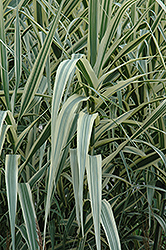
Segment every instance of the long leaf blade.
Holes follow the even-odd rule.
[[[110,249],[113,250],[121,250],[120,240],[119,237],[115,221],[111,206],[110,205],[106,200],[104,200],[102,201],[101,212],[101,222],[106,234]]]
[[[74,192],[76,207],[76,215],[79,226],[80,226],[79,209],[79,170],[77,156],[77,149],[70,149],[70,161],[72,176]]]
[[[30,250],[39,249],[37,242],[38,238],[36,228],[36,216],[34,207],[32,199],[32,196],[29,184],[27,183],[20,183],[22,184],[18,184],[18,190],[19,198],[21,205],[22,210],[27,232],[29,243]]]
[[[60,6],[56,16],[53,22],[53,24],[50,30],[45,39],[42,47],[39,53],[35,62],[32,70],[29,77],[27,82],[25,86],[24,92],[22,98],[20,114],[20,118],[25,113],[29,105],[33,99],[38,88],[43,72],[47,58],[48,55],[51,47],[52,41],[57,25],[59,21],[60,12],[61,12],[63,6],[64,0],[63,0]]]
[[[81,220],[82,230],[82,232],[84,235],[83,224],[83,184],[85,168],[86,163],[86,159],[88,152],[91,134],[94,121],[96,119],[97,115],[97,113],[95,114],[89,115],[83,112],[80,112],[78,121],[77,130],[77,153],[79,169],[79,204]]]
[[[9,91],[9,83],[8,72],[8,68],[7,61],[8,63],[7,56],[6,47],[4,46],[5,42],[5,30],[3,16],[4,15],[3,10],[3,1],[0,1],[0,55],[1,75],[5,97],[7,108],[7,109],[11,110],[10,102]]]
[[[58,175],[59,177],[62,166],[61,162],[62,160],[63,153],[63,149],[71,138],[69,138],[70,132],[72,128],[74,119],[76,114],[75,113],[78,106],[80,102],[85,101],[88,99],[77,95],[73,95],[66,101],[61,110],[55,121],[52,125],[52,145],[51,160],[51,164],[49,174],[48,188],[47,193],[47,197],[45,213],[45,220],[44,235],[45,237],[47,219],[50,207],[52,190],[53,190],[54,181],[56,180],[56,185],[57,183],[57,177]],[[45,242],[45,238],[44,236],[44,240]]]
[[[97,249],[99,250],[101,249],[100,238],[100,229],[101,213],[101,209],[102,181],[102,162],[101,155],[92,156],[88,155],[87,158],[86,170],[87,172],[88,184],[90,195],[91,204],[92,210],[93,219],[95,232],[96,242]]]
[[[7,196],[9,212],[10,223],[11,227],[12,243],[12,249],[14,250],[15,248],[15,220],[16,212],[17,196],[17,192],[18,174],[18,165],[19,155],[6,155],[5,172],[5,178],[6,184]]]
[[[14,112],[15,103],[16,99],[17,91],[19,86],[21,75],[22,64],[21,55],[21,43],[20,26],[19,21],[18,6],[17,8],[16,15],[15,32],[15,47],[14,51],[15,61],[15,73],[16,81],[15,88],[12,98],[13,98],[13,102],[11,106],[12,106],[13,112]]]

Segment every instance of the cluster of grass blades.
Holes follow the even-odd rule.
[[[164,250],[166,246],[166,210],[166,84],[166,4],[161,0],[53,0],[1,0],[0,5],[0,185],[0,224],[0,246],[2,250],[71,249],[80,250],[97,249],[126,250],[135,249]]]

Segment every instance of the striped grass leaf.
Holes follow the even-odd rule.
[[[105,125],[102,124],[101,126],[95,134],[95,141],[99,140],[99,139],[103,134],[109,130],[114,128],[118,126],[123,122],[127,120],[128,120],[128,119],[131,115],[132,114],[132,110],[129,111],[123,114],[117,118],[113,119],[110,122],[110,118]]]
[[[130,1],[125,2],[127,1],[124,2],[116,13],[114,17],[109,20],[109,24],[104,36],[102,39],[100,45],[99,43],[97,59],[95,64],[94,69],[97,75],[98,76],[99,76],[102,66],[105,54],[107,50],[109,43],[113,38],[115,35],[117,31],[117,28],[120,23],[123,16],[126,12],[127,9],[133,4],[137,2],[137,0],[128,0]]]
[[[5,140],[7,132],[10,126],[11,125],[3,125],[1,130],[0,133],[0,156],[1,154]]]
[[[17,141],[17,125],[13,116],[12,112],[8,110],[7,113],[6,120],[5,118],[7,125],[9,125],[8,135],[7,139],[12,145],[13,152],[15,153],[15,145]]]
[[[102,94],[102,97],[104,97],[97,100],[96,101],[96,105],[95,110],[97,110],[103,103],[103,98],[107,100],[108,100],[110,99],[108,98],[117,92],[127,87],[128,86],[134,81],[140,78],[141,77],[148,75],[146,74],[140,74],[142,75],[138,75],[130,78],[126,80],[122,80],[118,82],[114,85],[106,89]],[[101,86],[102,82],[105,81],[110,74],[110,72],[109,72],[105,74],[99,79],[100,84],[99,82],[100,86]]]
[[[90,140],[92,131],[93,124],[95,119],[96,119],[98,114],[97,113],[95,114],[90,115],[85,113],[81,111],[79,115],[77,127],[77,152],[79,171],[79,205],[81,221],[82,230],[82,234],[84,235],[83,222],[83,185],[85,169],[86,164],[86,160],[89,149]]]
[[[20,167],[19,170],[19,172],[21,172],[25,166],[32,157],[43,144],[43,142],[44,144],[49,137],[50,137],[51,133],[51,121],[48,121],[47,125],[46,125],[37,139],[34,143],[29,152],[27,156],[25,161],[24,162]],[[23,136],[25,136],[24,134]]]
[[[157,120],[166,113],[166,100],[164,100],[146,119],[142,125],[131,137],[131,139],[135,139],[141,134],[147,130],[150,126],[154,124],[156,120]]]
[[[100,232],[101,212],[101,206],[102,186],[102,162],[101,155],[92,156],[88,155],[87,158],[86,167],[88,183],[89,190],[90,196],[91,205],[92,209],[93,220],[95,232],[96,244],[98,250],[102,249],[101,248],[100,239]]]
[[[73,186],[75,199],[76,209],[76,215],[78,223],[79,227],[80,225],[80,221],[79,210],[80,212],[79,205],[79,170],[77,156],[77,149],[70,149],[70,161],[72,177]]]
[[[31,72],[24,89],[24,92],[22,96],[21,107],[19,117],[22,117],[23,113],[24,115],[26,111],[27,110],[29,105],[33,99],[38,88],[43,72],[48,55],[50,51],[51,46],[53,37],[58,24],[61,11],[63,6],[64,0],[62,0],[61,5],[60,5],[56,16],[53,21],[53,23],[50,30],[47,35],[41,48],[38,55]]]
[[[5,96],[6,104],[8,110],[11,110],[10,100],[9,93],[9,82],[8,71],[8,67],[7,62],[8,64],[6,48],[2,43],[2,41],[5,45],[5,32],[4,21],[3,16],[4,18],[3,7],[3,3],[4,2],[0,1],[0,62],[1,68],[0,66],[1,71],[1,75],[3,87]]]
[[[153,196],[154,196],[155,189],[154,189],[147,187],[147,198],[148,202],[149,216],[149,230],[151,227],[151,223],[152,209]],[[155,186],[156,181],[151,181],[150,180],[149,185]]]
[[[31,189],[32,189],[34,185],[38,182],[39,182],[47,168],[48,168],[49,164],[49,162],[47,163],[40,169],[29,179],[28,184],[29,184]]]
[[[50,207],[51,199],[51,195],[53,190],[53,186],[56,179],[56,185],[58,180],[56,176],[59,176],[63,166],[62,163],[64,164],[65,159],[63,154],[63,150],[66,145],[70,140],[74,134],[70,135],[70,131],[71,131],[73,126],[73,122],[75,118],[75,113],[80,103],[87,100],[87,98],[76,95],[74,95],[67,99],[67,100],[62,107],[62,108],[55,121],[54,117],[54,113],[52,113],[52,127],[51,136],[52,142],[51,161],[51,165],[49,171],[49,178],[48,183],[47,196],[45,212],[45,217],[44,238],[44,242],[45,240],[45,236],[47,219]],[[54,108],[54,103],[52,111],[53,110],[57,111],[56,107]],[[56,113],[55,111],[55,115],[56,117]],[[69,135],[71,136],[69,139]],[[67,157],[67,153],[65,156]]]
[[[112,65],[118,60],[124,56],[128,55],[131,52],[137,48],[139,44],[145,40],[146,38],[150,36],[150,32],[148,32],[146,33],[141,36],[140,36],[136,39],[130,42],[126,45],[123,48],[114,59],[110,66],[110,69]]]
[[[141,74],[130,78],[126,80],[122,80],[120,81],[116,84],[112,86],[107,89],[106,90],[103,94],[104,96],[109,97],[118,91],[126,87],[131,83],[136,80],[142,77],[147,75],[146,72],[145,74]],[[107,80],[107,76],[108,78],[110,74],[111,73],[115,70],[114,69],[112,70],[111,71],[106,73],[107,74],[101,75],[103,76],[99,79],[100,85]]]
[[[39,249],[38,242],[38,238],[36,226],[36,216],[34,207],[32,199],[32,196],[29,184],[27,183],[20,183],[22,184],[18,184],[18,190],[19,198],[21,205],[23,216],[26,228],[26,230],[28,237],[29,248],[30,250]]]
[[[15,69],[15,79],[16,77],[15,84],[15,89],[13,95],[11,99],[11,103],[12,111],[14,114],[15,100],[16,102],[17,91],[19,86],[21,75],[22,66],[21,51],[21,41],[20,28],[19,17],[18,10],[18,6],[16,12],[15,30],[15,44],[14,51]]]
[[[119,152],[126,146],[129,142],[130,141],[135,139],[143,133],[158,120],[161,116],[165,114],[166,110],[166,100],[164,100],[149,116],[150,117],[147,117],[143,123],[131,137],[126,139],[125,141],[121,143],[115,151],[103,160],[103,165],[105,165],[105,170],[108,168],[106,167]]]
[[[111,17],[112,8],[113,0],[102,0],[100,15],[101,15],[100,21],[101,19],[100,26],[100,31],[99,36],[100,42],[103,37],[108,27],[108,24]]]
[[[158,214],[154,213],[153,215],[156,220],[157,220],[164,232],[165,235],[166,233],[166,223],[164,219],[160,216]]]
[[[131,154],[133,154],[143,157],[143,158],[147,156],[146,155],[143,151],[138,148],[131,146],[126,146],[125,148],[124,146],[123,152]]]
[[[159,156],[162,160],[165,166],[166,169],[166,158],[164,154],[160,149],[148,142],[141,140],[137,140],[139,139],[133,141],[139,143],[143,145],[143,144],[149,146],[147,147],[151,147]]]
[[[33,26],[33,24],[41,31],[46,35],[47,35],[47,30],[46,30],[38,23],[34,20],[33,16],[30,15],[25,12],[26,11],[20,10],[20,13],[24,15],[32,24]],[[60,49],[62,51],[63,51],[66,56],[69,57],[69,55],[63,47],[61,43],[55,39],[55,37],[53,37],[53,41],[52,41],[54,45]],[[74,52],[72,51],[76,51],[72,49],[69,50],[71,54],[72,53]],[[53,46],[52,49],[54,50]],[[55,34],[53,35],[55,36]]]
[[[52,104],[52,134],[54,133],[54,129],[61,102],[62,97],[66,86],[69,81],[70,77],[70,76],[75,69],[75,66],[78,61],[82,56],[83,55],[79,55],[73,54],[71,59],[66,60],[62,62],[59,66],[57,70],[54,86]]]
[[[77,65],[79,69],[87,81],[87,82],[89,85],[91,87],[95,89],[97,89],[98,83],[98,79],[91,65],[88,60],[84,57],[82,58],[81,58],[79,62],[78,61]]]
[[[86,236],[80,240],[79,245],[77,249],[78,250],[84,250],[85,249],[86,237]]]
[[[89,3],[89,37],[89,43],[90,63],[92,66],[93,67],[96,61],[96,59],[98,48],[98,35],[99,13],[99,4],[96,3],[96,0],[90,0]]]
[[[160,0],[156,0],[156,1],[162,8],[165,12],[166,14],[166,5]]]
[[[146,154],[146,157],[142,158],[140,158],[136,160],[132,163],[129,165],[129,169],[130,168],[134,169],[137,165],[137,171],[144,170],[142,169],[147,169],[148,167],[153,165],[156,170],[158,170],[159,175],[160,173],[160,178],[162,178],[162,179],[166,184],[166,172],[159,167],[158,166],[156,163],[160,161],[161,159],[160,155],[158,153],[154,152],[152,153]],[[166,155],[166,149],[161,149],[160,151],[164,154]]]
[[[110,205],[106,200],[102,200],[101,211],[101,222],[105,232],[109,245],[110,249],[113,250],[120,250],[121,248],[121,246],[118,231],[116,225],[116,224],[112,210],[111,206]]]
[[[4,121],[6,117],[7,113],[7,111],[0,111],[0,135],[1,133]]]
[[[16,213],[17,197],[17,193],[18,175],[18,167],[19,155],[6,155],[5,170],[5,179],[6,183],[7,197],[9,213],[10,225],[11,229],[12,241],[12,249],[14,250],[15,248],[15,219]]]
[[[31,129],[43,116],[45,112],[43,112],[37,119],[30,123],[30,124],[27,128],[22,131],[22,133],[18,136],[15,147],[16,152],[20,146],[20,145],[27,134]],[[51,132],[51,125],[50,127],[50,134]]]
[[[37,105],[38,104],[40,103],[43,97],[45,92],[46,92],[47,88],[47,78],[43,76],[42,77],[38,87],[37,92],[34,97],[32,101],[30,102],[28,107],[26,111],[27,113],[34,109]],[[51,100],[51,95],[50,98]]]
[[[26,247],[30,246],[29,245],[28,241],[28,237],[26,228],[25,224],[22,224],[19,226],[16,225],[16,227],[20,232],[25,241],[27,246]]]

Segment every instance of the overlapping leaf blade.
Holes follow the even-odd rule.
[[[88,99],[77,95],[73,95],[67,100],[63,106],[61,111],[58,116],[56,120],[53,119],[55,122],[52,123],[52,147],[51,160],[51,164],[49,172],[49,179],[48,184],[47,197],[45,215],[45,231],[46,229],[46,224],[51,202],[51,196],[55,179],[56,179],[56,185],[57,183],[57,176],[61,175],[60,174],[60,171],[62,171],[62,166],[61,162],[62,160],[64,165],[64,159],[62,159],[63,155],[63,149],[69,141],[70,140],[69,135],[72,137],[73,136],[69,134],[72,128],[74,119],[76,114],[75,113],[77,109],[80,102],[85,101]]]
[[[56,16],[53,22],[53,24],[50,30],[45,39],[42,47],[39,53],[34,65],[27,82],[25,86],[24,91],[22,98],[21,104],[20,117],[25,113],[29,105],[33,99],[38,88],[43,72],[47,58],[48,55],[50,50],[52,41],[57,25],[59,21],[60,14],[63,6],[64,0],[62,1]]]
[[[79,171],[79,202],[80,214],[81,220],[82,232],[84,235],[83,224],[83,185],[84,175],[88,151],[89,150],[89,146],[91,134],[94,121],[96,118],[98,113],[90,115],[83,112],[80,112],[78,120],[77,131],[77,152]]]

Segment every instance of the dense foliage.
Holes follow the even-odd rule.
[[[18,0],[1,0],[0,5],[0,170],[0,249],[7,249],[108,249],[117,250],[146,249],[159,250],[166,249],[166,137],[166,56],[166,6],[162,0]]]

